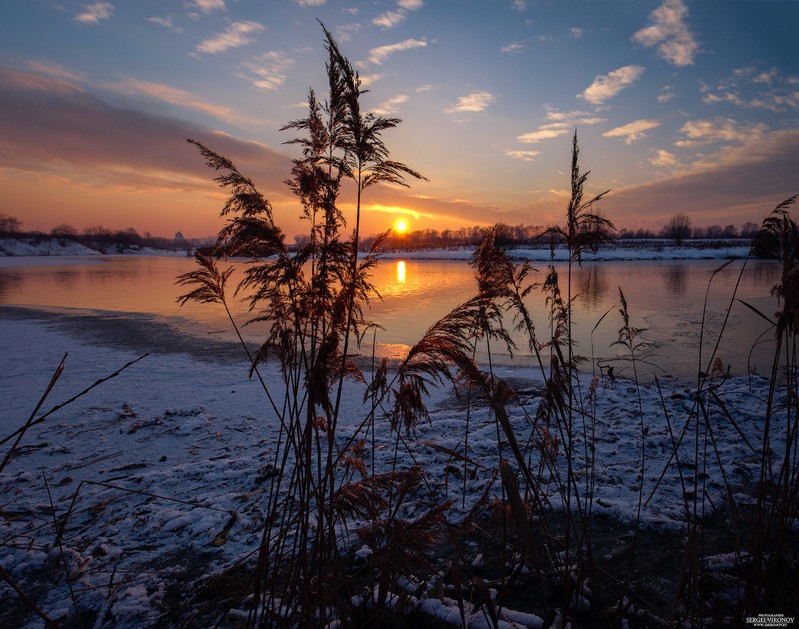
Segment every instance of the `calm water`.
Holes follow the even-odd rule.
[[[574,270],[575,330],[579,353],[607,360],[622,350],[609,345],[616,340],[620,323],[618,289],[625,291],[633,326],[650,328],[642,337],[657,346],[650,349],[664,372],[683,377],[697,373],[703,304],[712,272],[722,264],[718,261],[658,261],[654,262],[608,262],[588,264]],[[94,259],[44,260],[0,259],[0,304],[152,314],[168,320],[183,331],[204,337],[233,338],[224,314],[217,305],[190,304],[179,308],[175,300],[181,291],[174,283],[175,276],[195,268],[192,258],[123,256]],[[475,294],[476,288],[471,268],[464,262],[406,260],[382,262],[373,278],[383,300],[374,300],[369,318],[384,326],[376,338],[378,354],[399,355],[423,335],[427,328],[457,305]],[[719,355],[735,374],[746,373],[751,365],[761,373],[768,372],[768,342],[749,352],[769,325],[737,301],[733,306]],[[705,318],[704,364],[713,348],[743,263],[735,261],[712,279]],[[778,308],[769,291],[778,278],[778,265],[768,262],[748,262],[736,296],[770,315]],[[547,337],[547,313],[541,293],[533,290],[528,303],[540,338]],[[247,319],[246,307],[238,304],[233,312],[240,323]],[[530,279],[543,282],[545,264]],[[629,367],[617,362],[617,373],[630,374]],[[247,328],[247,335],[257,341],[260,330]],[[565,265],[559,265],[563,290],[565,294]],[[506,363],[510,358],[505,354],[498,359]]]

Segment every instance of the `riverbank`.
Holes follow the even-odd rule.
[[[152,353],[28,431],[0,478],[1,495],[8,497],[0,508],[0,562],[49,617],[62,621],[74,613],[70,586],[83,616],[121,627],[158,626],[191,602],[191,593],[204,591],[211,577],[221,578],[232,565],[252,566],[258,547],[279,425],[256,381],[248,378],[246,361],[211,361],[167,348]],[[670,534],[678,545],[699,468],[694,460],[693,434],[698,402],[694,383],[666,378],[637,385],[633,380],[582,376],[580,401],[589,405],[596,424],[579,430],[574,451],[592,452],[593,465],[577,469],[581,487],[593,477],[589,505],[597,522],[614,522],[614,543],[604,544],[611,564],[626,556],[641,496],[642,548]],[[419,465],[425,482],[404,504],[400,515],[410,519],[435,505],[454,499],[445,517],[456,526],[473,507],[490,522],[490,500],[480,507],[483,496],[502,497],[502,487],[493,472],[498,466],[497,423],[486,402],[475,402],[466,413],[466,401],[449,387],[433,387],[429,402],[432,416],[400,445],[402,468]],[[135,335],[111,347],[100,335],[94,343],[52,320],[19,316],[1,318],[0,395],[5,401],[0,416],[2,436],[10,435],[24,423],[64,354],[68,353],[65,370],[42,409],[49,409],[143,354]],[[715,455],[704,459],[699,486],[707,498],[703,502],[721,521],[731,498],[739,510],[751,509],[754,502],[753,483],[761,468],[757,452],[768,395],[768,380],[757,376],[726,377],[718,372],[705,384],[723,404],[708,402]],[[535,442],[542,428],[534,418],[543,398],[541,374],[530,368],[501,367],[495,373],[517,393],[508,407],[509,421],[519,443]],[[338,436],[355,436],[365,412],[362,384],[348,383]],[[416,605],[443,617],[461,618],[457,602],[419,583],[414,586]],[[557,479],[567,463],[556,443],[556,464],[541,478],[540,497],[555,513],[564,506]],[[374,434],[376,472],[393,470],[396,438],[382,418]],[[26,626],[35,619],[5,583],[0,586],[3,625]],[[722,579],[733,574],[732,546],[720,546],[704,559]],[[541,626],[543,619],[520,601],[504,611],[506,620],[521,619],[516,626]],[[780,460],[785,431],[779,409],[772,423],[774,460]],[[364,524],[354,517],[341,546],[355,553],[363,543],[353,531]],[[464,561],[479,563],[483,548],[477,543],[463,547]],[[677,449],[680,465],[673,464],[674,441],[685,429],[692,435]],[[265,367],[266,382],[279,383],[277,368]],[[232,618],[246,617],[246,602],[237,603]],[[444,572],[450,556],[430,558]],[[645,443],[644,474],[641,478],[641,443]],[[469,451],[463,451],[468,416]],[[57,535],[53,518],[64,528],[63,538]],[[588,460],[576,455],[574,466],[584,466]],[[642,608],[644,626],[653,611]],[[134,323],[146,333],[147,320]],[[734,422],[723,409],[734,409]],[[473,608],[474,622],[483,614]]]
[[[747,241],[734,242],[729,240],[717,241],[703,239],[678,245],[668,240],[637,242],[620,241],[616,244],[606,246],[594,253],[588,252],[582,256],[585,262],[645,260],[718,260],[741,259],[748,255],[750,247]],[[0,260],[10,257],[57,256],[90,256],[130,254],[143,255],[187,255],[187,248],[165,249],[156,249],[145,247],[120,251],[113,248],[101,252],[74,241],[48,237],[14,238],[0,238]],[[445,247],[402,249],[387,249],[381,252],[381,258],[388,260],[412,259],[421,260],[470,260],[476,248],[472,246],[459,247]],[[515,246],[508,249],[508,256],[515,261],[529,261],[540,262],[568,260],[568,251],[561,246],[552,251],[547,247]]]

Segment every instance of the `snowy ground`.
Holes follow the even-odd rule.
[[[749,252],[749,246],[698,247],[665,245],[659,247],[627,248],[608,246],[595,253],[588,252],[583,255],[583,262],[610,261],[687,260],[702,260],[706,259],[721,260],[745,258]],[[471,260],[475,251],[472,246],[452,249],[418,249],[411,251],[398,250],[381,253],[381,258],[388,259],[453,260]],[[509,249],[507,253],[510,259],[516,261],[547,262],[551,260],[560,261],[568,261],[568,250],[562,247],[555,250],[553,255],[549,248],[531,248],[520,247]]]
[[[27,431],[0,478],[0,563],[50,618],[69,616],[74,607],[60,557],[66,556],[70,583],[80,609],[112,627],[156,626],[177,595],[170,583],[186,583],[252,554],[258,546],[268,468],[275,450],[276,423],[256,382],[248,380],[244,362],[202,360],[184,353],[166,352],[150,355]],[[593,444],[597,456],[593,511],[630,522],[635,516],[641,490],[647,503],[642,512],[643,523],[659,529],[679,530],[684,520],[686,495],[693,486],[694,423],[679,450],[684,477],[669,456],[695,405],[692,384],[666,379],[660,393],[652,382],[639,389],[629,380],[595,382],[596,426],[577,436],[576,451]],[[69,352],[64,373],[42,408],[43,412],[139,356],[136,349],[98,347],[69,333],[54,320],[0,319],[0,438],[11,434],[25,423],[64,353]],[[482,467],[467,481],[465,503],[461,502],[462,465],[436,446],[462,452],[466,407],[447,389],[434,391],[432,420],[409,439],[407,463],[420,462],[430,491],[439,499],[458,498],[449,517],[455,520],[478,500],[497,467],[497,428],[489,409],[483,405],[470,415],[469,457]],[[752,502],[751,482],[756,473],[768,382],[757,376],[715,381],[715,392],[733,412],[737,427],[711,402],[710,417],[719,457],[709,455],[701,475],[712,504],[722,510],[726,497],[719,462],[723,465],[739,506]],[[532,369],[520,364],[499,372],[520,394],[508,409],[517,440],[523,444],[538,433],[531,420],[539,403],[540,379]],[[7,585],[0,584],[0,619],[18,626],[40,626]],[[378,469],[387,469],[393,456],[394,439],[385,424],[378,431]],[[342,434],[346,436],[363,417],[358,389],[344,395],[349,402]],[[460,618],[450,599],[428,599],[419,603],[441,617]],[[640,483],[641,430],[637,395],[640,391],[644,419],[646,451],[643,488]],[[557,509],[561,499],[545,473],[541,497]],[[518,613],[517,626],[538,626],[540,618]],[[67,525],[59,548],[54,519]],[[409,501],[407,516],[427,506]],[[587,399],[592,378],[585,375],[582,392]],[[782,434],[779,416],[772,428],[774,435]],[[1,444],[4,457],[14,440]],[[780,441],[771,444],[779,461]],[[558,465],[565,465],[561,448]]]
[[[13,257],[28,258],[28,264],[36,263],[29,260],[30,257],[71,256],[102,256],[101,252],[72,240],[66,240],[62,243],[59,239],[44,236],[40,237],[16,238],[0,237],[0,259]],[[186,256],[185,249],[171,251],[154,249],[145,247],[134,251],[130,250],[126,251],[126,255],[130,254],[143,255],[173,255]],[[117,253],[115,249],[109,247],[109,252]]]

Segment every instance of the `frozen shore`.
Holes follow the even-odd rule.
[[[586,253],[583,257],[584,261],[673,260],[723,260],[745,258],[749,251],[749,246],[744,244],[733,245],[726,241],[715,245],[711,242],[703,241],[677,246],[667,241],[653,245],[651,241],[641,245],[608,246],[595,253]],[[53,256],[101,256],[100,252],[73,241],[67,241],[62,245],[57,238],[42,237],[21,239],[0,238],[0,259],[12,257]],[[385,259],[454,260],[470,260],[476,248],[470,247],[417,248],[406,250],[385,250],[380,255]],[[536,262],[563,261],[568,259],[568,251],[561,247],[554,250],[554,258],[548,247],[530,248],[521,246],[508,249],[509,258],[518,261],[527,260]],[[140,250],[126,252],[125,255],[187,255],[185,250],[168,251],[145,248]]]
[[[36,600],[42,610],[56,620],[70,615],[73,605],[60,563],[53,518],[67,518],[63,544],[71,581],[81,608],[121,627],[156,626],[168,604],[169,588],[177,582],[189,587],[204,575],[251,556],[258,549],[264,504],[264,471],[274,457],[278,424],[256,382],[247,378],[247,363],[202,360],[174,350],[152,353],[28,431],[0,477],[0,563]],[[671,460],[674,437],[696,417],[694,384],[666,379],[659,390],[653,381],[638,387],[630,380],[594,379],[587,373],[582,379],[581,399],[594,405],[595,428],[579,434],[574,447],[595,451],[595,488],[591,506],[595,513],[628,522],[634,519],[640,493],[651,498],[641,512],[643,525],[663,530],[681,530],[687,509],[684,482]],[[42,409],[48,409],[140,356],[135,347],[102,347],[77,338],[51,319],[1,318],[0,437],[11,435],[25,423],[63,355],[68,352],[66,368]],[[479,405],[471,411],[468,455],[479,467],[465,485],[459,472],[461,464],[444,453],[463,449],[465,404],[444,387],[431,392],[432,421],[421,425],[408,442],[409,454],[422,467],[429,492],[405,503],[408,516],[451,498],[458,498],[447,516],[455,522],[465,514],[491,483],[498,462],[497,425],[487,405]],[[760,376],[714,380],[713,391],[736,414],[733,426],[717,404],[709,406],[718,457],[709,459],[702,483],[713,504],[722,505],[727,500],[720,464],[731,480],[738,506],[752,504],[751,480],[760,468],[757,453],[769,382]],[[534,370],[507,366],[497,372],[518,394],[507,410],[518,441],[523,444],[542,428],[532,419],[541,400],[541,377]],[[349,384],[340,435],[350,436],[363,416],[361,385]],[[0,597],[7,605],[0,618],[19,626],[38,625],[7,585],[1,584]],[[394,438],[383,419],[377,431],[377,472],[391,468]],[[554,510],[562,506],[554,477],[540,487]],[[645,427],[646,470],[641,486],[641,418],[638,413],[639,394]],[[780,415],[773,422],[775,461],[780,459]],[[694,445],[687,443],[678,450],[683,461],[691,463]],[[267,371],[268,382],[278,383],[278,373]],[[348,542],[355,549],[361,544],[353,533]],[[497,482],[488,491],[500,495]]]

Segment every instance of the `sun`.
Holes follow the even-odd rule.
[[[399,234],[405,233],[408,229],[408,223],[404,220],[400,219],[395,222],[394,227],[394,231]]]

